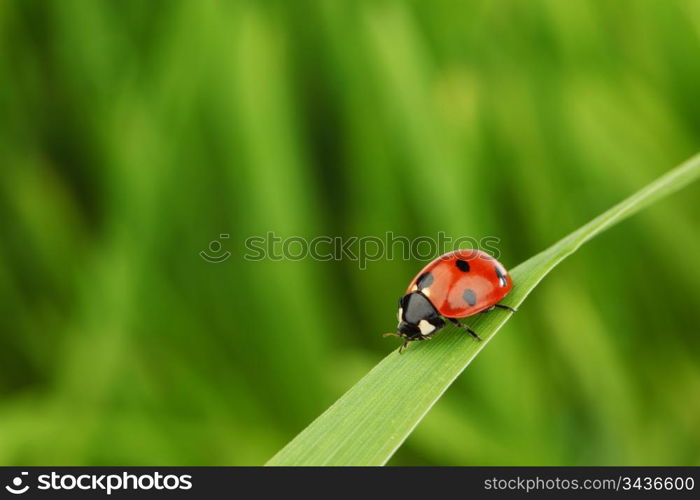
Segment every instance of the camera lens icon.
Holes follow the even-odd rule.
[[[223,246],[220,240],[229,239],[230,235],[226,233],[219,234],[219,239],[216,239],[210,242],[208,246],[208,251],[206,250],[200,251],[199,255],[206,261],[212,263],[220,263],[225,261],[231,256],[231,252],[227,251],[222,251]]]
[[[21,472],[21,476],[14,477],[11,481],[12,485],[6,485],[5,489],[9,492],[17,495],[25,493],[29,488],[29,484],[22,487],[23,481],[23,476],[27,476],[29,472]]]

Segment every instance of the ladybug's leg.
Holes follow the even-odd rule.
[[[398,350],[399,354],[402,354],[403,350],[407,347],[410,342],[409,340],[405,340]],[[398,334],[393,332],[390,332],[383,334],[383,337],[387,337],[392,336],[396,337],[400,337],[402,336]]]
[[[461,323],[456,319],[454,318],[446,318],[455,325],[467,331],[471,336],[477,340],[481,341],[482,340],[478,334],[468,326]]]
[[[500,304],[495,304],[493,307],[502,309],[510,311],[512,313],[518,312],[516,311],[518,310],[514,308],[506,305]]]

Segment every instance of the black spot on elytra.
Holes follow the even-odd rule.
[[[428,287],[432,284],[434,280],[433,275],[429,272],[427,272],[420,276],[417,281],[416,284],[419,290]]]
[[[463,272],[469,272],[470,270],[470,266],[468,262],[464,260],[460,259],[459,258],[456,262],[456,266]]]
[[[501,287],[506,287],[507,283],[506,277],[499,267],[499,266],[495,265],[495,271],[499,281],[499,283]]]
[[[463,297],[465,301],[469,306],[473,306],[476,304],[477,298],[475,292],[471,289],[466,289],[463,293]]]

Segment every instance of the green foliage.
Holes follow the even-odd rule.
[[[281,236],[402,236],[499,237],[500,262],[513,267],[700,149],[700,77],[699,10],[697,2],[632,0],[436,1],[383,0],[207,1],[12,0],[0,2],[0,464],[262,464],[397,346],[380,335],[395,328],[395,303],[408,281],[428,259],[378,259],[362,271],[354,261],[245,261],[244,239],[271,231]],[[697,184],[613,230],[561,265],[424,418],[390,462],[397,465],[700,464],[700,340],[697,313],[700,308],[699,190]],[[206,263],[197,255],[224,232],[231,257],[221,264]],[[448,331],[430,349],[465,341]],[[413,346],[403,358],[415,358],[426,346]]]
[[[473,319],[470,323],[479,333],[484,341],[476,342],[455,327],[447,334],[439,335],[436,341],[422,344],[412,350],[411,355],[402,356],[397,352],[392,353],[375,367],[349,391],[268,462],[268,465],[312,466],[384,465],[396,450],[456,378],[485,346],[513,313],[498,310],[484,317]],[[518,307],[543,278],[564,259],[593,237],[650,204],[700,178],[700,158],[699,154],[548,248],[513,269],[512,275],[515,285],[511,293],[503,303]]]

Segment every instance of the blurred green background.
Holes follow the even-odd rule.
[[[513,267],[700,149],[700,1],[614,1],[119,1],[0,1],[0,464],[262,464],[398,344],[380,335],[395,328],[395,301],[424,261],[395,259],[370,262],[364,271],[353,261],[245,261],[244,238],[274,230],[279,236],[434,235],[500,237],[501,262]],[[693,186],[596,239],[547,278],[498,336],[457,381],[390,462],[395,465],[455,465],[700,464],[700,290],[700,186]],[[223,233],[231,258],[219,264],[207,263],[197,254]]]

